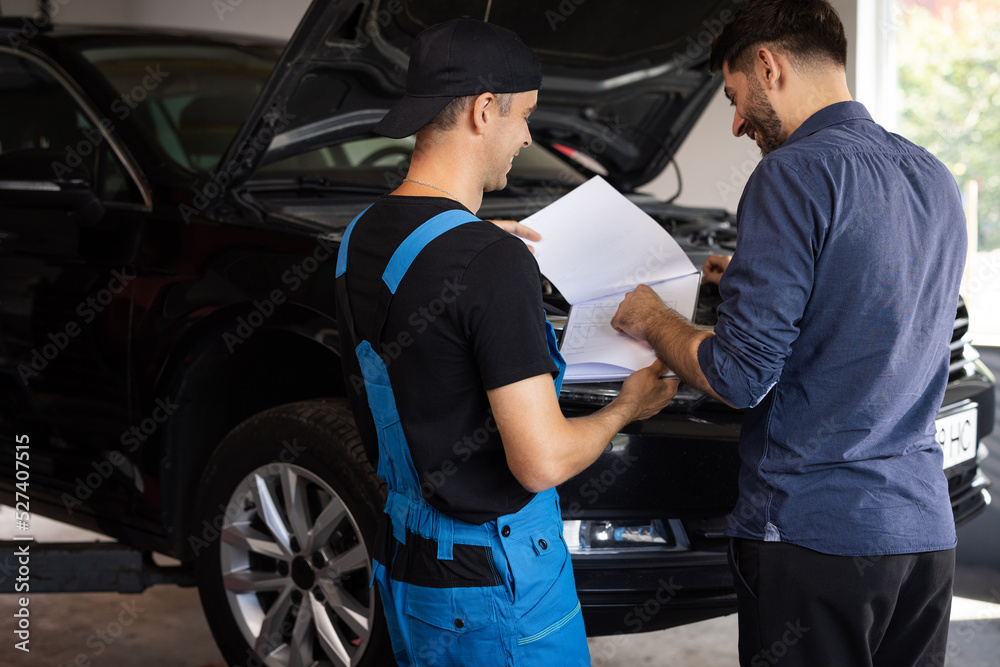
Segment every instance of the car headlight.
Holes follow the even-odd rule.
[[[680,519],[660,520],[616,520],[564,520],[564,536],[571,555],[605,555],[625,553],[643,553],[651,551],[690,551],[690,544]]]

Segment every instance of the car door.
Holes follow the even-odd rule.
[[[101,120],[47,62],[30,54],[0,49],[0,474],[12,465],[14,437],[29,436],[32,501],[62,505],[67,511],[88,513],[97,503],[130,504],[143,483],[120,443],[128,422],[127,359],[132,298],[130,290],[135,239],[129,222],[149,206],[139,185],[113,149]]]

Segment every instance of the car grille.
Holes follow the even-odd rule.
[[[968,344],[971,340],[969,336],[969,314],[964,300],[960,297],[953,327],[953,332],[950,345],[950,359],[949,372],[951,376],[959,371],[968,363],[979,357],[978,352]]]

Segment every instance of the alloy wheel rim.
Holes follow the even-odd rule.
[[[323,480],[303,467],[284,463],[270,463],[251,472],[238,485],[225,508],[220,535],[220,557],[223,587],[232,615],[254,654],[268,667],[344,667],[357,664],[369,643],[375,614],[374,593],[368,586],[371,579],[371,562],[359,527],[340,496]]]

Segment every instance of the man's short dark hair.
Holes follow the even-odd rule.
[[[446,131],[452,129],[456,124],[459,118],[468,108],[472,101],[476,99],[479,95],[470,95],[455,98],[424,127],[436,131]],[[497,109],[500,115],[506,117],[510,112],[515,94],[510,92],[505,94],[495,94],[497,101]]]
[[[847,52],[847,40],[844,28],[838,13],[826,0],[750,0],[735,13],[733,20],[713,40],[710,57],[711,72],[720,72],[724,63],[730,70],[745,73],[752,71],[756,49],[767,44],[797,64],[816,65],[821,64],[846,66]]]

